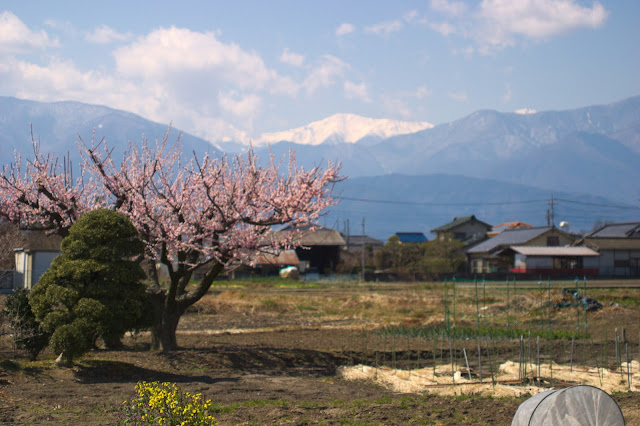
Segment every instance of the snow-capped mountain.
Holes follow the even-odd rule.
[[[395,136],[414,133],[425,129],[432,128],[433,124],[426,122],[412,122],[384,119],[378,119],[368,118],[352,114],[337,114],[325,119],[313,122],[305,126],[285,131],[263,134],[253,143],[257,145],[285,141],[305,145],[317,145],[328,142],[349,143],[355,143],[366,138],[380,140]]]

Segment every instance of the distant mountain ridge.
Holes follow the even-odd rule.
[[[291,148],[296,150],[300,162],[307,166],[322,164],[323,160],[342,161],[345,174],[351,177],[374,176],[395,173],[414,175],[441,173],[492,179],[552,190],[571,192],[590,192],[619,200],[638,199],[640,195],[636,182],[640,179],[640,168],[633,166],[640,163],[640,95],[614,104],[588,107],[573,110],[540,112],[529,114],[503,113],[491,110],[478,111],[453,122],[442,124],[410,134],[399,135],[373,142],[339,143],[305,146],[289,142],[282,142],[271,145],[271,151],[280,154]],[[263,156],[264,148],[258,148]]]
[[[60,155],[70,154],[72,159],[78,160],[76,145],[79,135],[89,144],[94,130],[97,140],[104,138],[110,147],[115,148],[114,155],[116,160],[120,158],[122,153],[128,146],[130,140],[137,144],[144,137],[152,140],[161,139],[168,130],[168,126],[150,121],[134,114],[102,106],[92,105],[69,101],[49,103],[21,100],[16,98],[0,96],[0,161],[5,164],[14,160],[14,151],[18,151],[29,157],[33,152],[30,133],[30,124],[32,125],[35,140],[39,142],[42,152],[55,152]],[[182,131],[181,142],[185,153],[196,152],[200,153],[209,152],[217,155],[221,152],[208,142]],[[179,129],[171,129],[171,143],[181,134]]]
[[[384,237],[386,228],[394,227],[395,231],[429,230],[458,216],[474,213],[486,222],[518,220],[538,225],[544,224],[545,201],[529,211],[508,212],[505,206],[560,194],[567,199],[592,201],[597,207],[614,204],[629,206],[620,211],[595,208],[576,208],[576,212],[564,212],[564,218],[587,230],[595,220],[637,220],[640,209],[634,208],[640,198],[640,108],[640,95],[619,102],[563,111],[547,111],[523,114],[481,110],[453,122],[433,126],[425,122],[412,123],[369,119],[353,115],[339,114],[296,129],[271,134],[270,146],[254,145],[256,153],[266,162],[270,153],[279,158],[294,148],[299,166],[325,166],[328,160],[342,163],[341,173],[349,177],[338,189],[344,200],[329,211],[327,225],[334,225],[349,218],[355,220],[367,216],[371,235]],[[44,152],[68,153],[77,160],[77,133],[88,142],[95,128],[97,138],[106,138],[117,161],[130,141],[139,142],[143,136],[152,139],[161,138],[168,127],[133,114],[105,107],[74,102],[45,103],[0,96],[0,161],[4,164],[14,161],[13,150],[22,151],[28,159],[32,152],[28,123],[33,123],[34,135]],[[244,150],[247,146],[230,143],[216,145],[183,132],[182,142],[186,155],[209,153],[220,155],[222,149],[233,152]],[[181,133],[178,129],[172,129],[171,142]]]
[[[394,136],[413,133],[433,127],[433,124],[426,122],[412,122],[384,119],[376,119],[363,117],[353,114],[336,114],[322,120],[316,121],[302,127],[285,131],[263,134],[254,141],[255,145],[260,145],[285,141],[305,145],[317,145],[328,142],[343,143],[355,143],[364,139],[372,139],[381,140]]]

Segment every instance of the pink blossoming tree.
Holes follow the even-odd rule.
[[[85,212],[98,208],[111,208],[127,215],[138,230],[146,246],[146,257],[150,264],[163,264],[168,272],[168,286],[159,284],[153,267],[148,291],[154,307],[154,326],[152,330],[152,346],[167,351],[177,348],[176,329],[182,313],[205,295],[219,273],[243,263],[250,263],[261,246],[267,240],[274,250],[295,244],[295,234],[290,234],[287,241],[265,238],[273,225],[289,223],[300,225],[314,223],[324,209],[335,203],[332,193],[334,184],[342,179],[336,166],[330,163],[325,171],[315,167],[309,171],[297,166],[294,153],[290,152],[286,171],[272,158],[268,165],[262,167],[251,149],[245,154],[229,158],[194,157],[187,160],[181,155],[179,143],[168,144],[169,132],[161,141],[151,144],[145,140],[140,147],[130,143],[120,163],[116,163],[104,141],[87,144],[80,139],[78,147],[84,159],[80,176],[74,177],[69,163],[54,155],[41,153],[35,142],[33,160],[25,161],[18,155],[14,163],[4,166],[0,180],[0,214],[25,229],[40,229],[66,236],[71,225]],[[204,271],[196,284],[190,283],[197,269]]]

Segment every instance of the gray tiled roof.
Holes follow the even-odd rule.
[[[587,238],[636,238],[640,237],[638,233],[640,226],[640,222],[628,222],[626,223],[614,223],[605,225],[588,235],[587,234]]]
[[[484,253],[489,252],[499,247],[523,244],[539,236],[552,229],[552,227],[535,227],[533,228],[525,228],[509,230],[503,232],[467,250],[467,253]]]
[[[468,222],[475,221],[479,223],[484,224],[489,230],[492,226],[488,224],[477,219],[474,214],[469,216],[455,217],[452,221],[448,223],[435,228],[430,231],[433,232],[444,232],[449,231],[459,226]]]
[[[350,235],[347,237],[343,236],[349,245],[356,246],[368,245],[375,246],[383,246],[384,242],[380,240],[370,237],[366,235]]]

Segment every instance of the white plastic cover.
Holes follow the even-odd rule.
[[[519,407],[512,421],[512,426],[526,426],[530,425],[541,426],[625,426],[625,420],[619,407],[615,401],[610,395],[598,388],[586,385],[578,385],[563,389],[546,391],[535,395],[522,403]]]

